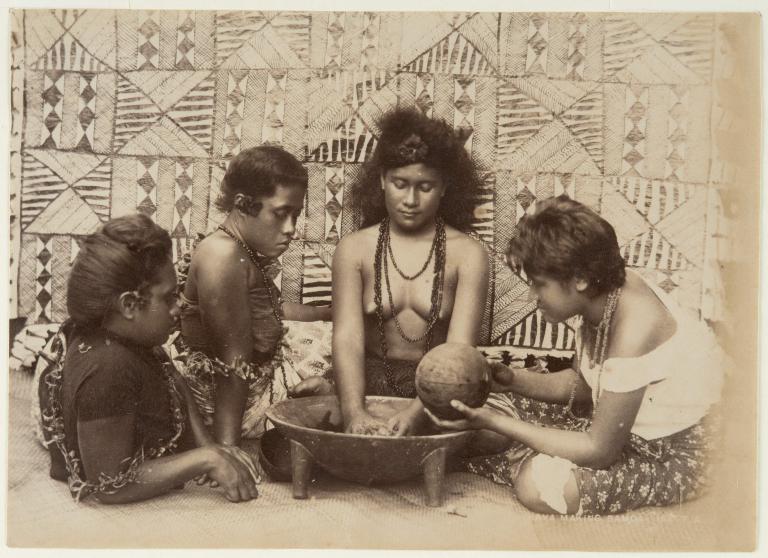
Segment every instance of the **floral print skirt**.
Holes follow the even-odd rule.
[[[709,475],[708,457],[716,434],[716,413],[711,413],[696,424],[672,435],[650,440],[632,434],[619,459],[606,469],[596,469],[574,466],[573,471],[580,493],[579,515],[598,515],[617,514],[645,506],[664,506],[681,503],[699,496],[706,486]],[[487,405],[496,410],[536,424],[574,431],[584,431],[590,427],[590,418],[569,414],[563,405],[538,401],[513,394],[493,394]],[[470,472],[488,477],[495,482],[512,486],[523,462],[535,455],[534,451],[521,444],[516,444],[506,451],[495,455],[466,458],[462,466]]]

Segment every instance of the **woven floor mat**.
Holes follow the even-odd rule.
[[[180,547],[343,548],[440,549],[567,549],[577,550],[619,548],[629,550],[676,549],[694,550],[716,547],[718,530],[707,516],[716,503],[710,496],[674,509],[647,509],[613,518],[577,519],[538,516],[525,510],[514,498],[510,489],[464,472],[448,475],[446,483],[446,504],[440,508],[424,507],[420,481],[374,488],[351,484],[321,474],[311,487],[309,500],[293,500],[289,483],[262,483],[258,500],[236,504],[227,502],[220,491],[189,484],[186,488],[146,502],[117,506],[106,506],[88,502],[75,505],[65,485],[48,477],[48,455],[32,437],[30,423],[30,377],[20,373],[11,373],[8,508],[8,545],[16,547]]]

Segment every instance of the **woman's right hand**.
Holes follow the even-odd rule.
[[[211,464],[206,476],[224,489],[226,498],[233,502],[248,501],[258,496],[256,485],[259,481],[259,476],[251,457],[239,448],[219,445],[209,446],[211,453]]]
[[[374,417],[365,411],[361,410],[352,416],[345,429],[346,433],[354,434],[391,436],[394,434],[384,421]]]

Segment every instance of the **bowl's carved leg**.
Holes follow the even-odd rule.
[[[308,487],[312,470],[313,462],[313,457],[307,448],[295,440],[290,441],[291,452],[292,474],[293,497],[296,499],[308,499]]]
[[[442,506],[443,502],[443,483],[445,475],[447,448],[443,447],[434,450],[423,459],[422,464],[424,474],[425,502],[426,506],[437,507]]]

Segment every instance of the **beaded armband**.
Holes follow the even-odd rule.
[[[225,363],[217,357],[212,358],[201,352],[193,351],[188,355],[187,362],[187,368],[213,376],[218,375],[226,378],[234,375],[248,382],[264,380],[271,380],[274,373],[272,362],[258,364],[246,362],[242,357],[237,357],[231,365]]]

